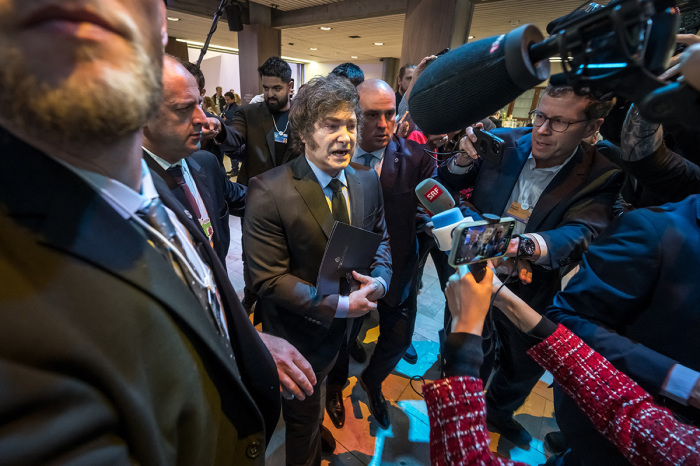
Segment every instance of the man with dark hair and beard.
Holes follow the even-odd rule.
[[[241,162],[237,182],[247,186],[250,179],[295,158],[298,154],[287,147],[292,135],[289,125],[290,92],[294,85],[289,64],[278,57],[270,57],[258,70],[264,92],[264,102],[245,105],[238,108],[231,122],[226,122],[234,131],[234,151],[238,150]],[[250,276],[244,254],[244,277],[245,285],[243,303],[248,312],[252,312],[256,299],[250,288]]]
[[[291,76],[291,68],[287,62],[278,57],[270,57],[258,70],[263,88],[264,102],[245,105],[238,108],[230,124],[236,132],[238,147],[245,145],[242,162],[237,181],[242,184],[247,185],[250,179],[274,167],[284,164],[297,156],[288,146],[291,136],[289,125],[290,93],[294,86],[294,81]]]
[[[0,175],[0,365],[0,464],[264,464],[264,449],[280,414],[280,378],[287,397],[305,398],[316,381],[309,365],[289,344],[276,337],[258,335],[237,300],[224,269],[200,227],[191,220],[171,193],[156,191],[152,176],[142,159],[142,127],[160,106],[163,50],[167,38],[164,2],[157,0],[44,0],[40,2],[0,1],[0,159],[4,169]],[[267,346],[281,364],[279,378]],[[27,101],[36,91],[45,97],[36,103]]]

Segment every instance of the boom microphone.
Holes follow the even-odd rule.
[[[552,77],[551,84],[572,86],[579,93],[589,92],[599,98],[624,97],[637,103],[644,117],[657,122],[696,119],[698,105],[663,106],[662,98],[646,99],[649,95],[668,85],[657,76],[666,69],[672,52],[679,23],[679,16],[674,0],[615,0],[604,7],[591,8],[587,14],[568,15],[552,27],[557,32],[545,40],[534,25],[524,25],[504,35],[492,37],[466,44],[434,60],[417,79],[409,97],[409,108],[415,123],[428,134],[439,134],[459,130],[492,114],[512,101],[522,93],[546,79],[549,74],[549,57],[561,56],[563,72]],[[678,89],[665,89],[680,102],[686,99],[693,101],[694,94],[681,85]]]
[[[504,35],[490,37],[464,45],[438,58],[425,69],[413,87],[409,99],[409,108],[414,121],[421,129],[430,134],[440,134],[460,130],[501,109],[525,91],[537,85],[549,76],[549,60],[542,60],[536,63],[530,58],[529,45],[543,41],[544,37],[537,27],[527,24]]]

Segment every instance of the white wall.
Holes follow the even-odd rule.
[[[240,94],[239,56],[237,54],[208,51],[200,66],[206,81],[206,95],[214,95],[216,86],[221,86],[224,93],[233,88],[236,92]],[[314,63],[304,64],[304,82],[308,82],[313,77],[330,73],[339,63]],[[383,63],[379,61],[371,62],[355,62],[362,70],[365,75],[365,79],[374,78],[382,79]],[[295,88],[299,89],[300,83],[301,65],[290,63],[293,78],[295,82]],[[188,48],[189,60],[194,63],[199,59],[200,49]],[[247,71],[257,75],[257,69]]]
[[[240,82],[239,57],[237,54],[208,51],[203,60],[200,67],[205,76],[207,95],[214,95],[216,86],[221,86],[224,93],[233,88],[237,94],[241,95]],[[301,65],[294,63],[289,63],[292,71],[292,78],[295,81],[297,90],[300,82],[299,77],[301,73]],[[199,59],[200,49],[189,48],[189,60],[194,63]],[[257,69],[247,71],[257,75]]]
[[[210,96],[214,94],[216,86],[221,86],[224,93],[233,88],[240,95],[239,59],[238,55],[233,54],[208,51],[203,60],[200,67],[205,76],[206,86],[206,94]],[[199,59],[200,49],[189,48],[189,60],[194,63]]]
[[[319,75],[324,76],[331,72],[334,68],[341,63],[317,63],[315,62],[310,64],[305,64],[305,74],[304,72],[305,82],[307,82],[314,77]],[[383,63],[379,61],[373,62],[353,62],[361,68],[365,76],[365,79],[374,78],[382,79],[383,69]]]

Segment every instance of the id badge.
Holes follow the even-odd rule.
[[[209,240],[211,246],[213,247],[213,229],[212,224],[210,219],[200,219],[200,222],[203,229],[206,235]]]
[[[288,135],[281,132],[275,132],[274,135],[274,139],[275,143],[278,143],[287,144],[288,139]]]
[[[513,217],[515,220],[524,224],[527,224],[532,213],[532,208],[525,208],[520,204],[514,201],[508,209],[507,215]]]

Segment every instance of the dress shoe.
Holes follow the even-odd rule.
[[[403,359],[410,364],[414,364],[417,362],[418,358],[417,352],[416,352],[415,348],[412,343],[411,343],[409,347],[403,356]]]
[[[362,374],[358,379],[361,386],[366,392],[368,399],[368,407],[370,412],[374,417],[383,429],[388,429],[391,424],[388,412],[388,405],[380,389],[376,391],[369,390],[363,379]]]
[[[337,390],[328,390],[326,394],[326,411],[334,426],[338,429],[342,428],[344,426],[345,416],[345,410],[342,397],[342,392]]]
[[[359,363],[364,363],[367,358],[366,352],[361,343],[356,339],[348,344],[348,353],[353,359]]]
[[[497,414],[491,414],[487,408],[487,426],[489,431],[498,433],[518,447],[529,450],[532,437],[522,425],[517,422],[510,414],[503,415]]]
[[[321,449],[322,453],[328,455],[333,454],[336,448],[336,441],[333,436],[331,432],[325,427],[322,424],[320,427]]]
[[[555,455],[559,454],[560,455],[564,453],[568,448],[567,443],[563,435],[560,431],[556,431],[548,433],[544,437],[543,444],[545,451]]]

